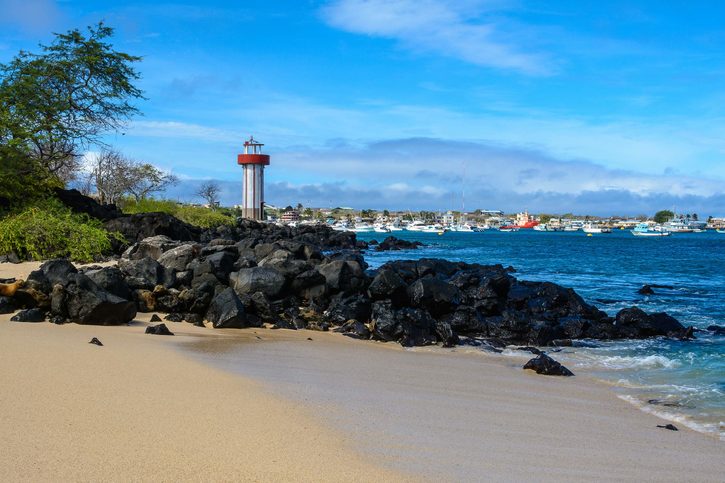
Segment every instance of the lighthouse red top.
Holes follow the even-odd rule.
[[[261,154],[261,148],[264,144],[260,143],[250,136],[250,139],[244,142],[244,154],[238,154],[238,164],[243,165],[249,164],[266,165],[270,165],[270,156],[265,154]]]

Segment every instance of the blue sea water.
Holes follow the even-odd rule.
[[[666,311],[685,325],[703,329],[711,325],[725,325],[725,235],[714,232],[683,234],[653,238],[633,237],[628,230],[588,236],[581,232],[541,232],[524,230],[517,232],[447,233],[443,235],[405,231],[393,233],[397,238],[422,241],[426,246],[416,250],[366,253],[366,259],[373,269],[390,260],[432,257],[486,264],[499,263],[516,268],[515,276],[522,280],[546,280],[573,288],[589,302],[611,315],[626,307],[637,306],[648,312]],[[725,441],[725,338],[705,331],[696,333],[696,341],[682,342],[660,338],[640,341],[612,342],[596,342],[593,347],[563,348],[555,357],[576,372],[586,372],[610,384],[620,397],[648,411],[704,432],[714,433]],[[671,285],[673,289],[655,289],[655,295],[643,296],[636,292],[645,284]],[[386,235],[378,233],[357,234],[362,240],[381,239]]]

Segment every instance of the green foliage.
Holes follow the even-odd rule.
[[[99,142],[103,133],[118,128],[138,110],[128,101],[142,98],[142,92],[132,84],[140,77],[132,65],[141,58],[116,51],[106,40],[112,36],[112,29],[99,22],[97,26],[89,27],[87,35],[76,29],[57,35],[51,45],[41,45],[41,53],[19,52],[9,63],[0,65],[0,145],[18,149],[27,156],[32,156],[49,175],[65,176],[76,167],[80,147]]]
[[[0,201],[5,200],[0,206],[7,204],[9,209],[16,209],[31,201],[48,196],[52,188],[62,185],[57,178],[48,174],[37,162],[15,149],[0,144]]]
[[[111,251],[111,238],[122,239],[119,234],[106,232],[100,221],[89,218],[87,215],[73,213],[58,201],[53,199],[49,199],[27,206],[23,209],[0,220],[0,253],[14,252],[22,259],[30,259],[39,260],[55,258],[67,258],[80,262],[90,262]]]
[[[669,210],[659,210],[654,216],[653,220],[657,223],[664,223],[674,218],[674,216],[675,216],[673,212]]]
[[[546,214],[540,214],[539,217],[541,223],[544,224],[548,223],[553,217],[552,215]]]
[[[168,200],[159,200],[151,198],[142,199],[138,201],[132,198],[126,198],[122,203],[123,211],[128,214],[151,212],[164,212],[172,215],[187,223],[204,228],[210,228],[222,225],[235,225],[236,217],[232,210],[224,209],[215,210],[204,207],[187,205]]]

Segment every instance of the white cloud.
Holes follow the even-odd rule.
[[[406,49],[423,52],[430,52],[482,66],[515,71],[530,75],[547,75],[554,70],[553,62],[543,54],[526,52],[513,38],[514,34],[493,18],[481,18],[483,14],[500,6],[501,2],[486,1],[436,0],[336,0],[322,9],[323,18],[329,25],[349,32],[397,40]]]

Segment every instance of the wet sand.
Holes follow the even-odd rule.
[[[668,422],[643,412],[617,398],[609,388],[584,375],[568,378],[542,376],[520,369],[526,359],[483,354],[475,350],[427,348],[404,349],[395,344],[356,341],[337,334],[302,331],[259,331],[252,343],[232,339],[191,341],[187,347],[208,364],[258,380],[279,395],[309,406],[325,424],[349,434],[359,451],[390,468],[433,480],[556,481],[721,481],[725,472],[725,442],[683,427],[677,432],[656,428]]]

